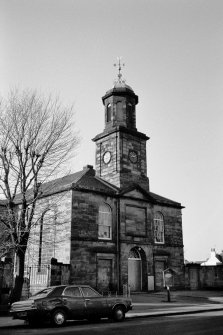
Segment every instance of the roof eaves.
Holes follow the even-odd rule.
[[[116,192],[115,194],[113,190],[110,190],[96,189],[83,187],[79,185],[74,185],[72,188],[73,190],[83,192],[89,193],[93,193],[107,195],[111,196],[116,197]]]
[[[170,199],[166,198],[152,192],[149,192],[151,196],[155,201],[155,203],[164,205],[168,207],[173,207],[182,208],[180,209],[186,208],[180,204],[182,203],[179,203]]]

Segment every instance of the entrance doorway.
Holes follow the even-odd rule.
[[[141,256],[137,248],[134,248],[130,250],[130,251],[128,259],[128,284],[130,288],[131,291],[141,291],[142,289],[142,263]]]

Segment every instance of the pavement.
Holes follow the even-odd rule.
[[[126,315],[127,318],[144,317],[148,317],[163,316],[196,313],[211,311],[216,311],[223,310],[223,291],[213,291],[215,290],[208,291],[200,290],[202,291],[197,290],[195,291],[174,291],[170,292],[170,302],[168,299],[167,291],[164,291],[156,293],[139,293],[137,294],[133,293],[131,297],[133,302],[133,310],[128,312]]]
[[[167,291],[158,292],[154,293],[132,293],[131,296],[133,304],[133,309],[126,314],[126,318],[150,317],[163,316],[184,314],[205,312],[210,311],[217,311],[222,310],[223,314],[223,291],[213,291],[215,290],[207,291],[202,290],[202,291],[197,290],[195,291],[174,291],[170,292],[170,302],[168,299]],[[23,320],[13,320],[11,316],[5,315],[0,315],[0,328],[14,327],[25,324]]]

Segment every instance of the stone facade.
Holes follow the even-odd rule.
[[[168,206],[155,205],[143,194],[143,190],[135,189],[124,194],[114,194],[112,197],[105,194],[99,194],[89,190],[81,191],[73,190],[72,213],[71,254],[71,272],[70,283],[87,283],[100,290],[121,290],[123,285],[130,282],[129,273],[129,256],[132,250],[138,250],[140,258],[141,268],[141,279],[138,285],[140,290],[148,290],[148,277],[152,277],[155,283],[153,288],[158,290],[163,288],[162,273],[158,273],[160,282],[156,283],[155,272],[156,263],[163,263],[163,269],[170,268],[174,270],[174,284],[175,288],[182,288],[184,285],[184,266],[182,228],[181,213],[181,207],[175,208]],[[102,240],[98,237],[99,205],[105,203],[110,206],[112,214],[112,235],[110,240]],[[165,243],[161,244],[154,243],[154,213],[158,211],[163,213],[165,222]],[[104,272],[104,278],[107,282],[103,282],[103,275],[100,273],[102,264],[107,268]]]
[[[94,140],[96,143],[96,174],[103,179],[108,181],[119,188],[124,187],[129,185],[129,180],[134,180],[134,182],[149,190],[149,184],[147,175],[146,152],[146,138],[142,134],[137,132],[133,133],[126,133],[122,130],[118,129],[110,133],[106,133],[106,136],[100,137],[100,133]],[[138,153],[137,163],[132,163],[129,159],[129,155],[131,152]],[[104,155],[108,152],[112,153],[108,164],[105,164],[104,159]]]
[[[71,229],[70,225],[71,219],[71,191],[66,191],[58,194],[54,194],[40,199],[37,203],[33,227],[30,232],[30,236],[26,254],[26,265],[31,266],[35,265],[38,266],[50,264],[52,258],[56,258],[60,262],[67,264],[70,264],[70,251]]]
[[[73,196],[72,206],[72,221],[71,228],[72,226],[71,239],[71,275],[70,279],[71,283],[88,283],[94,287],[102,288],[104,287],[98,287],[98,277],[96,276],[99,259],[108,259],[112,261],[112,268],[116,268],[115,260],[116,250],[116,236],[117,234],[115,225],[112,226],[112,236],[111,240],[106,241],[98,239],[98,219],[99,211],[98,213],[99,204],[107,203],[112,209],[116,209],[116,200],[112,197],[100,194],[96,194],[93,192],[81,192],[73,190]],[[112,220],[115,224],[116,218],[116,211],[112,210]],[[114,281],[111,283],[117,286],[116,277],[115,272],[113,275]]]

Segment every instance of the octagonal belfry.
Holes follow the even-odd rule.
[[[133,184],[138,184],[146,190],[149,191],[149,180],[147,176],[146,147],[146,142],[149,138],[143,133],[137,131],[136,124],[136,106],[138,103],[138,96],[134,93],[133,89],[122,80],[118,79],[115,83],[114,87],[106,92],[102,99],[104,106],[104,112],[105,126],[104,131],[96,136],[93,140],[96,144],[96,175],[119,188],[124,188]]]

